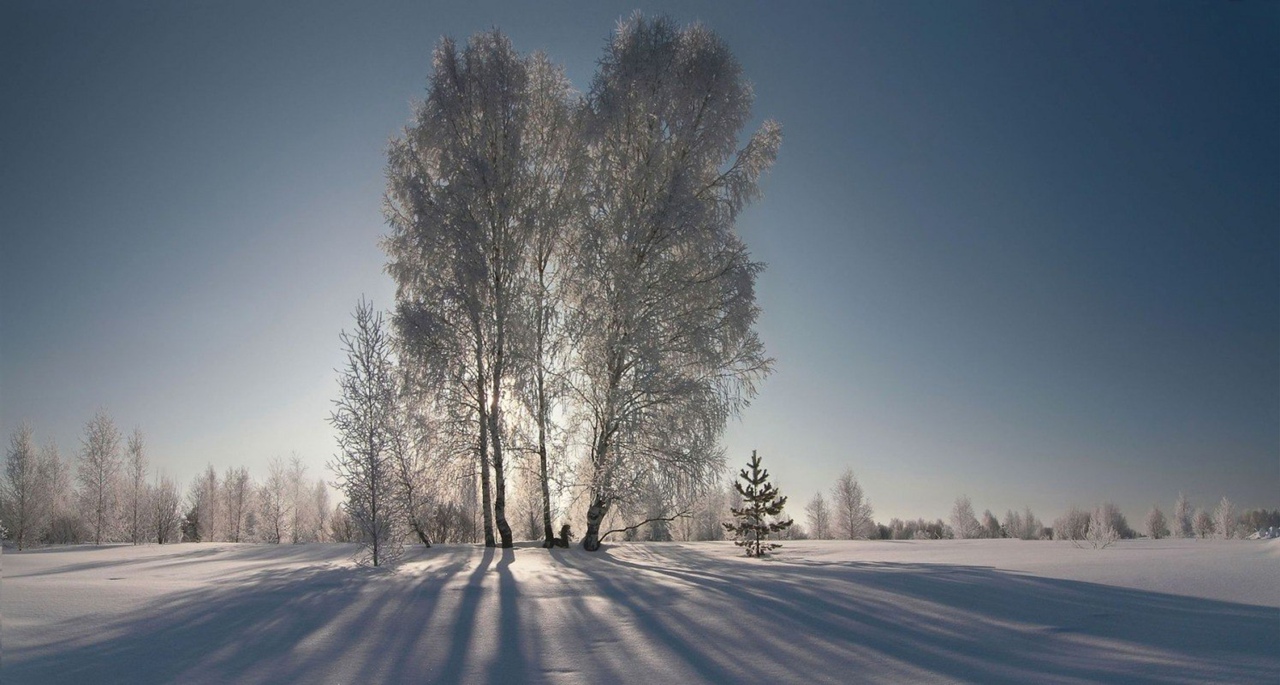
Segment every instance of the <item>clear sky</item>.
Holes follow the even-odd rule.
[[[80,430],[98,407],[148,435],[151,458],[184,484],[204,465],[246,465],[261,479],[268,458],[298,450],[318,477],[335,446],[327,422],[343,352],[337,337],[362,293],[388,309],[394,292],[378,245],[385,145],[423,97],[434,43],[497,26],[523,51],[546,50],[584,90],[615,22],[636,8],[708,24],[729,43],[756,89],[756,121],[771,116],[784,125],[783,151],[739,227],[755,257],[769,264],[758,283],[761,337],[778,364],[757,399],[725,437],[732,464],[758,449],[792,501],[793,512],[847,466],[855,469],[879,518],[945,516],[957,494],[968,493],[979,511],[1031,505],[1046,523],[1071,504],[1115,500],[1136,524],[1154,502],[1169,510],[1179,489],[1207,508],[1225,493],[1241,508],[1280,504],[1280,3],[1246,1],[1157,3],[573,3],[269,2],[4,3],[0,10],[0,425],[5,438],[23,418],[67,456],[78,452]]]

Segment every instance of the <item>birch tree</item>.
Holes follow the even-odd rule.
[[[831,539],[831,518],[829,509],[821,492],[817,492],[805,507],[809,528],[809,534],[812,539]]]
[[[10,435],[10,445],[6,455],[4,478],[0,492],[3,502],[2,513],[10,538],[15,541],[19,550],[24,549],[39,533],[41,521],[40,512],[48,496],[41,492],[38,460],[31,425],[24,422]]]
[[[966,539],[980,537],[981,526],[976,517],[970,499],[966,494],[956,499],[951,513],[950,522],[956,539]]]
[[[574,396],[590,439],[583,466],[588,502],[584,549],[599,549],[599,527],[613,505],[635,498],[640,481],[654,476],[671,492],[711,483],[724,467],[723,451],[716,444],[727,420],[747,404],[771,365],[756,334],[755,278],[764,265],[753,261],[733,228],[740,211],[759,194],[758,179],[776,158],[781,127],[769,121],[739,150],[738,137],[750,114],[751,90],[730,50],[710,31],[698,24],[682,29],[666,18],[648,20],[638,14],[620,26],[607,47],[587,99],[582,135],[588,146],[585,191],[588,202],[567,285],[572,302],[569,324],[574,341]]]
[[[350,334],[343,332],[341,338],[347,354],[347,363],[339,374],[340,396],[329,420],[338,433],[339,450],[329,465],[337,476],[337,485],[346,495],[346,511],[360,535],[361,544],[373,566],[378,566],[397,557],[400,549],[396,528],[400,513],[397,495],[391,445],[397,398],[390,337],[381,317],[367,301],[361,301],[355,312],[355,331]]]
[[[148,500],[151,511],[150,522],[151,532],[158,545],[174,539],[178,535],[179,522],[181,521],[180,502],[177,486],[171,478],[157,474],[156,482],[150,489]]]
[[[548,85],[530,76],[531,62],[517,53],[506,36],[494,31],[475,35],[461,50],[447,37],[436,47],[428,95],[410,127],[390,146],[385,214],[393,232],[384,243],[390,259],[388,269],[397,283],[397,328],[415,363],[427,368],[426,376],[440,391],[438,396],[455,404],[444,411],[472,425],[481,470],[486,545],[494,545],[494,525],[504,548],[513,543],[506,513],[507,413],[519,350],[521,304],[526,300],[526,270],[547,178],[538,141],[538,111],[531,89]]]
[[[389,446],[391,453],[392,467],[401,509],[410,530],[424,547],[430,547],[432,538],[429,532],[431,508],[431,489],[430,460],[428,456],[428,445],[431,439],[430,423],[425,414],[413,411],[412,404],[402,396],[389,420]]]
[[[1175,505],[1173,517],[1173,535],[1184,538],[1194,537],[1195,533],[1193,526],[1193,512],[1188,499],[1183,492],[1179,492]]]
[[[225,473],[222,482],[222,495],[223,509],[226,520],[226,527],[225,538],[231,542],[242,542],[245,518],[249,509],[253,486],[247,469],[243,467],[235,468],[229,467]]]
[[[149,514],[146,498],[148,492],[146,479],[148,467],[145,451],[144,437],[140,429],[136,427],[126,442],[126,501],[129,536],[132,544],[137,545],[149,538],[149,527],[147,519]]]
[[[286,468],[280,457],[276,456],[271,459],[268,465],[268,475],[258,492],[259,504],[263,520],[261,536],[265,541],[278,544],[284,539],[288,524],[288,492]]]
[[[1238,524],[1237,517],[1234,506],[1228,498],[1224,496],[1215,510],[1213,515],[1214,525],[1214,529],[1217,535],[1223,538],[1229,539],[1235,537]]]
[[[832,497],[834,505],[835,532],[843,539],[868,539],[874,530],[873,513],[870,503],[866,499],[864,492],[852,469],[846,469],[837,479],[832,488]]]
[[[291,456],[286,476],[288,504],[288,508],[290,515],[290,544],[298,544],[305,541],[309,525],[308,516],[310,508],[310,492],[304,484],[306,468],[300,456],[295,451]]]
[[[90,526],[94,544],[98,545],[112,537],[112,528],[116,520],[117,504],[118,478],[121,465],[120,444],[120,434],[114,422],[105,412],[99,411],[86,426],[77,473],[84,516]]]
[[[41,449],[38,460],[38,476],[46,503],[45,522],[40,541],[52,544],[61,544],[81,542],[83,537],[83,525],[77,511],[69,464],[61,459],[57,446],[53,443],[48,443]]]

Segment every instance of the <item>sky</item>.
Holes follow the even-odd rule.
[[[759,331],[776,369],[723,439],[731,467],[758,450],[800,517],[803,503],[848,467],[858,475],[878,519],[946,517],[956,496],[968,494],[978,512],[1031,506],[1046,524],[1070,506],[1115,501],[1137,527],[1153,503],[1169,511],[1179,490],[1207,509],[1226,494],[1239,508],[1280,507],[1280,74],[1280,4],[1248,1],[1167,3],[629,3],[5,2],[0,9],[0,426],[5,439],[23,419],[67,457],[77,454],[84,425],[98,409],[146,435],[150,459],[185,484],[202,468],[246,465],[260,480],[271,457],[300,454],[312,477],[324,477],[336,443],[327,423],[344,354],[338,337],[362,295],[388,310],[395,296],[381,250],[385,149],[424,94],[437,39],[500,27],[521,51],[545,50],[584,91],[615,23],[636,9],[706,24],[729,44],[756,92],[751,129],[768,117],[784,125],[783,149],[738,227],[754,258],[768,264],[757,283]]]

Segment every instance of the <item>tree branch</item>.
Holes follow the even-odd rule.
[[[624,533],[628,531],[637,529],[642,526],[650,523],[662,521],[663,522],[671,522],[680,518],[687,518],[691,517],[691,512],[687,510],[678,513],[670,517],[658,517],[647,519],[631,526],[607,531],[599,536],[599,541],[602,542],[610,535],[614,533]]]

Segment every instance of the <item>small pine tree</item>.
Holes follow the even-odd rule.
[[[754,450],[746,468],[740,471],[739,480],[734,481],[733,486],[743,499],[743,507],[730,509],[736,520],[721,524],[733,536],[736,544],[745,548],[747,557],[761,557],[782,545],[765,541],[770,534],[785,530],[794,522],[790,519],[769,521],[767,517],[779,517],[784,507],[788,497],[779,495],[777,488],[768,482],[769,475],[767,470],[761,468],[761,460]]]

